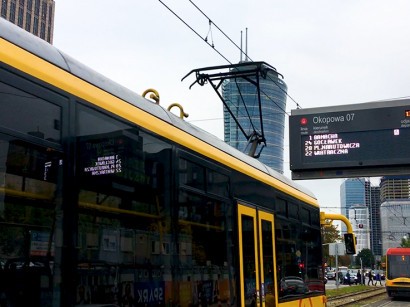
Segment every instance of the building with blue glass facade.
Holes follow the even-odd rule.
[[[261,122],[260,113],[262,112],[262,119],[264,136],[266,141],[266,147],[263,148],[258,159],[262,162],[280,173],[283,173],[285,114],[287,86],[282,77],[275,69],[269,69],[265,77],[259,77],[261,108],[261,112],[259,106],[258,91],[254,84],[244,79],[231,79],[225,80],[222,86],[222,95],[227,105],[245,131],[249,134],[254,130],[260,133]],[[224,141],[233,147],[243,152],[247,152],[248,141],[239,128],[236,121],[228,111],[227,107],[224,107]]]
[[[364,178],[348,178],[341,184],[340,189],[341,215],[342,214],[348,218],[349,218],[349,210],[352,206],[357,205],[366,205],[365,183],[366,183]],[[342,222],[342,233],[346,233],[346,226]]]
[[[350,208],[354,205],[365,205],[366,203],[365,185],[366,183],[364,178],[348,178],[341,184],[340,189],[341,213],[347,217],[348,217],[348,213]]]
[[[370,181],[366,182],[366,203],[369,209],[369,214],[370,236],[370,248],[373,253],[376,257],[377,260],[380,260],[382,255],[384,254],[382,251],[382,234],[380,214],[381,199],[380,196],[381,190],[380,186],[371,186]]]
[[[357,231],[359,225],[364,226],[360,230],[361,235],[360,239],[361,241],[360,248],[369,248],[379,260],[382,254],[382,247],[381,243],[382,237],[381,233],[380,212],[380,186],[372,186],[370,181],[363,178],[352,178],[344,181],[340,188],[341,212],[344,215],[350,220],[354,230]],[[367,217],[363,217],[364,210],[360,211],[360,222],[358,218],[358,208],[365,208],[367,213]],[[346,227],[342,223],[342,233],[346,232]],[[365,218],[368,222],[364,222]]]

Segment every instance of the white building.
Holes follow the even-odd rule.
[[[387,200],[382,203],[380,209],[381,225],[383,237],[382,243],[383,249],[383,254],[385,254],[387,249],[391,247],[399,247],[401,243],[402,238],[410,233],[410,200]]]
[[[357,245],[356,246],[356,254],[360,252],[363,249],[370,249],[370,233],[371,231],[369,223],[369,211],[368,207],[362,204],[355,204],[350,207],[348,211],[348,218],[353,228],[354,234],[355,232]]]

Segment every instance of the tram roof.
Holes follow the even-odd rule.
[[[71,57],[52,45],[2,18],[0,18],[0,37],[18,46],[50,63],[111,94],[137,107],[201,140],[230,155],[290,186],[316,199],[312,192],[298,184],[276,171],[257,160],[243,153],[232,147],[217,137],[181,119],[165,109],[158,104],[153,103],[140,95],[106,77]]]

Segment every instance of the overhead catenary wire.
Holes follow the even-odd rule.
[[[252,62],[253,62],[252,58],[245,52],[219,27],[191,0],[188,1],[204,16],[204,17],[208,19],[210,23],[211,23],[237,48],[240,52],[244,54],[246,59],[248,59]],[[301,108],[299,104],[274,80],[269,76],[267,76],[269,79],[271,81],[283,92],[295,103],[298,109],[300,109]],[[276,102],[271,99],[272,98],[264,93],[263,94],[270,100],[277,105],[285,114],[289,115],[286,111],[281,108],[277,104]]]
[[[161,0],[158,1],[166,8],[182,22],[192,31],[205,42],[209,46],[215,50],[218,54],[230,64],[232,64],[221,52],[216,49],[213,43],[209,44],[205,38],[204,38],[190,26],[179,16],[172,10]],[[248,58],[252,61],[252,60],[242,49],[218,26],[191,0],[188,1],[203,15],[208,19],[210,25],[214,25],[216,29],[218,29],[234,46],[243,52],[245,55]],[[274,80],[269,77],[269,79],[275,83],[281,91],[283,91],[286,95],[288,97],[295,103],[297,108],[300,109],[301,107],[299,103],[291,96]],[[402,99],[406,98],[410,98],[410,96],[402,96],[404,97],[388,98],[382,100]],[[284,110],[282,110],[285,114],[290,115]],[[264,94],[269,98],[269,95]],[[275,104],[277,103],[272,100]]]
[[[189,1],[204,17],[208,19],[210,23],[212,23],[227,39],[243,53],[246,57],[250,59],[250,57],[245,53],[247,52],[243,52],[242,48],[239,47],[226,33],[211,20],[192,0],[189,0]]]
[[[232,64],[222,53],[217,50],[213,44],[211,44],[197,32],[186,22],[177,14],[161,0],[157,0],[166,8],[175,16],[185,25],[193,32],[199,37],[209,46],[213,49],[223,58],[230,64]]]
[[[211,25],[214,25],[216,29],[222,33],[232,44],[242,52],[252,63],[253,61],[242,49],[217,25],[191,0],[188,1],[208,20],[210,28],[206,37],[204,38],[196,31],[184,20],[169,7],[161,0],[158,1],[182,22],[193,32],[205,42],[209,46],[213,49],[225,60],[232,65],[232,62],[219,51],[215,47],[213,40],[212,39],[212,44],[208,42],[208,37],[211,32]],[[269,76],[266,76],[284,93],[296,104],[299,109],[300,106],[278,83]],[[278,105],[271,97],[262,91],[260,92],[266,96],[268,100],[272,101],[283,113],[289,116],[289,113]]]

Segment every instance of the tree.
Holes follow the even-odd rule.
[[[368,267],[373,268],[373,267],[375,263],[375,259],[374,255],[370,249],[365,249],[367,248],[363,249],[357,254],[356,259],[356,265],[360,266],[360,259],[362,259],[362,263],[364,267]]]
[[[334,243],[341,240],[341,237],[339,232],[336,227],[337,226],[332,225],[328,226],[322,227],[322,242],[324,246],[323,251],[324,262],[325,262],[330,266],[332,266],[332,264],[335,264],[335,257],[329,255],[329,249],[328,247],[329,243]]]
[[[406,236],[404,236],[401,241],[400,247],[410,247],[410,237]]]
[[[341,240],[340,232],[337,230],[336,226],[332,225],[328,226],[322,227],[322,242],[323,244],[334,243]]]

